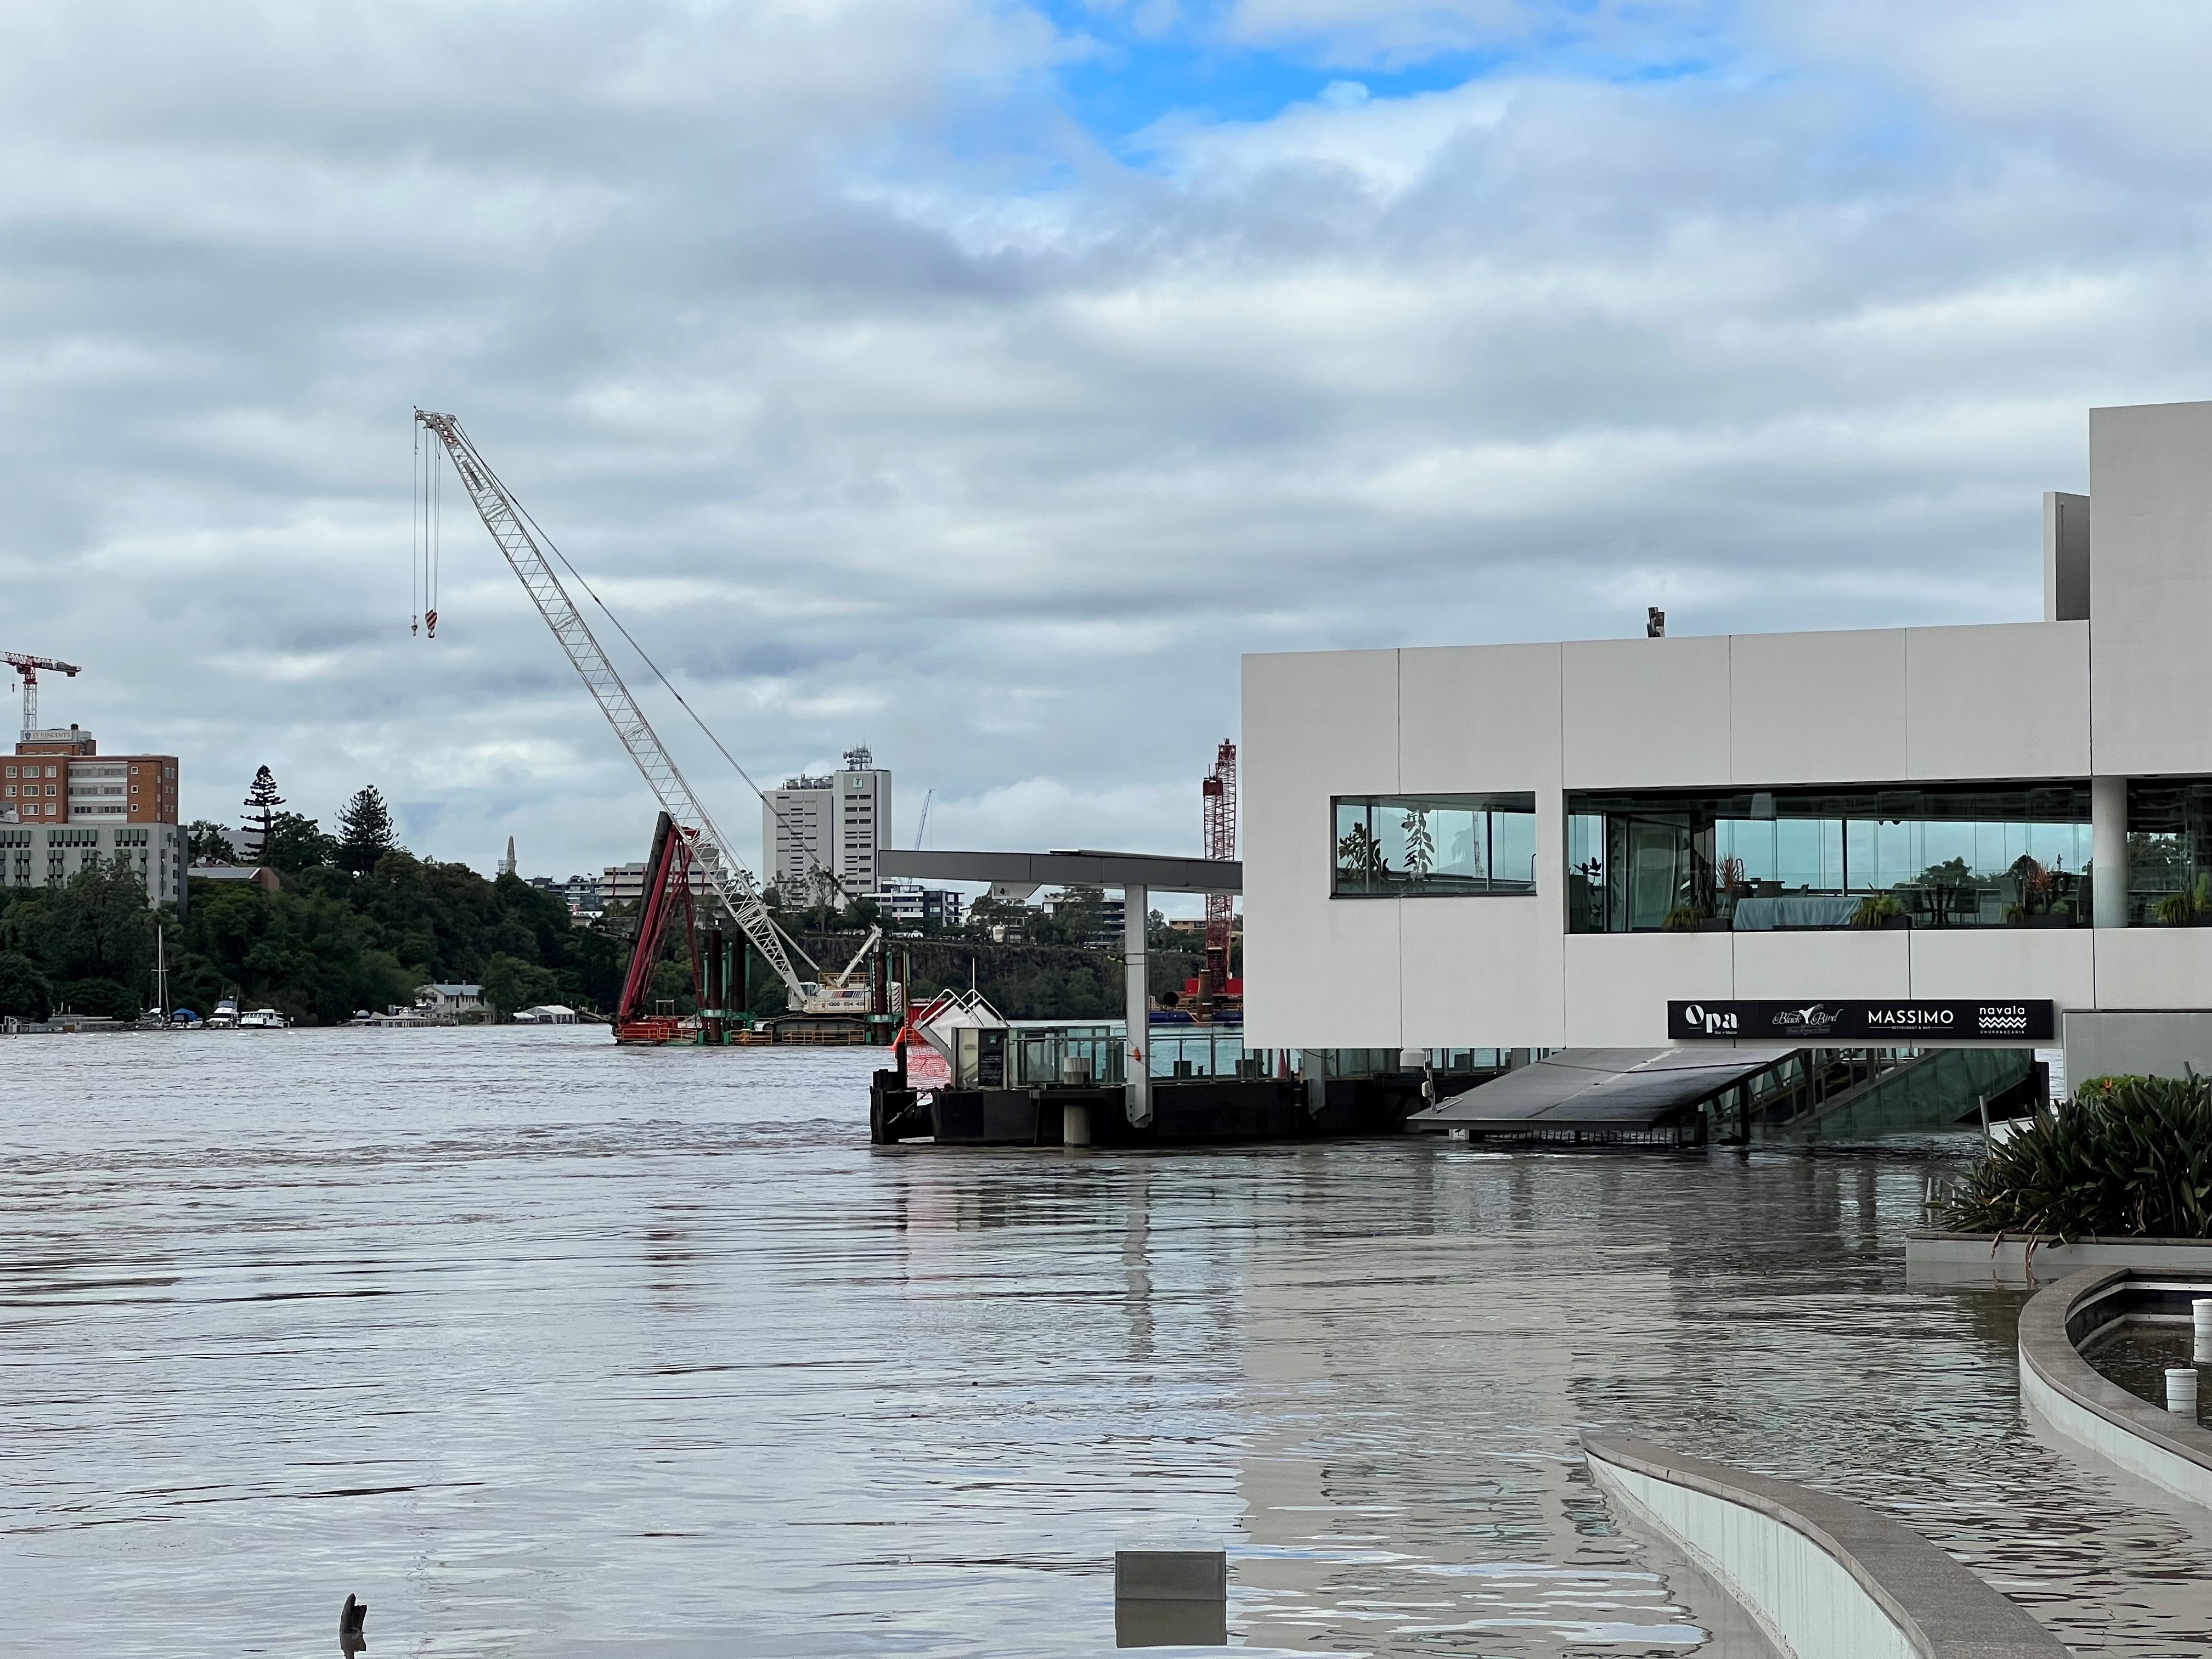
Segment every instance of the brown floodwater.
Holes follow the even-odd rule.
[[[1761,1655],[1765,1650],[1709,1586],[1608,1514],[1577,1454],[1578,1429],[1627,1432],[1878,1503],[1948,1548],[2087,1654],[2198,1655],[2212,1611],[2212,1535],[2122,1480],[2087,1472],[2021,1419],[2010,1293],[1908,1290],[1900,1253],[1928,1173],[1970,1149],[1962,1140],[1813,1153],[1502,1154],[1428,1139],[1151,1155],[869,1148],[864,1051],[617,1051],[599,1030],[262,1031],[0,1040],[8,1086],[0,1131],[0,1649],[39,1656],[326,1653],[347,1592],[368,1602],[371,1655],[1076,1655],[1112,1650],[1111,1553],[1118,1547],[1228,1548],[1232,1641],[1285,1652],[1481,1656]]]

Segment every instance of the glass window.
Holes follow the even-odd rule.
[[[1867,927],[2069,926],[2088,924],[2090,834],[2086,784],[2036,782],[1717,791],[1578,792],[1568,797],[1569,930],[1577,932]]]
[[[2128,926],[2212,926],[2212,778],[2148,778],[2130,780],[2127,787]]]
[[[1333,802],[1334,894],[1337,896],[1413,896],[1533,893],[1536,890],[1534,794],[1514,793],[1340,798]]]

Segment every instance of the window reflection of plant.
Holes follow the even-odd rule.
[[[1963,857],[1955,857],[1925,868],[1917,881],[1923,892],[1924,921],[1940,927],[1978,908],[1981,884]]]
[[[1718,916],[1732,916],[1735,901],[1749,893],[1746,861],[1739,856],[1730,855],[1720,860],[1716,868],[1716,888],[1714,914]]]
[[[2049,866],[2025,854],[2009,867],[2007,873],[2016,881],[2019,897],[2004,909],[2007,921],[2039,915],[2071,915],[2078,875],[2063,871],[2063,859],[2056,860]]]
[[[1417,885],[1427,881],[1435,864],[1435,847],[1429,826],[1427,809],[1410,808],[1403,815],[1401,824],[1406,844],[1407,872],[1410,884]]]
[[[1380,846],[1365,823],[1355,823],[1352,829],[1337,842],[1338,866],[1341,873],[1356,877],[1368,884],[1379,884],[1389,871]]]
[[[1583,877],[1588,931],[1596,933],[1605,932],[1605,903],[1604,866],[1602,860],[1595,854],[1583,861],[1570,865],[1570,873]]]

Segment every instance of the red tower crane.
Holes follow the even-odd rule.
[[[1236,857],[1237,808],[1237,750],[1234,741],[1224,738],[1219,745],[1213,770],[1201,781],[1203,856],[1210,860],[1232,860]],[[1213,892],[1206,896],[1205,978],[1201,987],[1201,1002],[1210,1006],[1213,1000],[1226,994],[1231,977],[1234,896]]]
[[[22,686],[22,738],[28,742],[37,727],[37,671],[43,670],[59,672],[72,678],[82,672],[79,666],[39,656],[13,653],[0,653],[0,659],[20,676]]]

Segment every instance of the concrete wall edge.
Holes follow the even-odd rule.
[[[1711,1498],[1808,1542],[1845,1574],[1864,1604],[1863,1610],[1896,1633],[1901,1650],[1928,1659],[2063,1659],[2069,1650],[2027,1613],[1968,1571],[1942,1550],[1883,1514],[1843,1498],[1638,1441],[1583,1433],[1582,1442],[1591,1468],[1610,1495],[1624,1498],[1646,1523],[1657,1527],[1735,1595],[1768,1634],[1803,1659],[1833,1650],[1840,1632],[1806,1619],[1807,1609],[1765,1605],[1744,1584],[1751,1561],[1741,1528],[1716,1528],[1715,1535],[1690,1537],[1634,1497],[1622,1474]],[[1729,1545],[1745,1559],[1731,1560]]]

